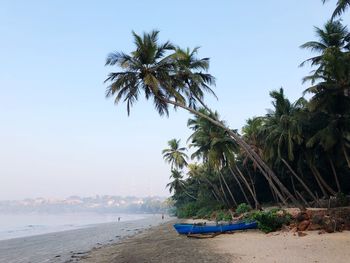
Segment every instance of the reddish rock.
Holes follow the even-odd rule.
[[[300,222],[304,221],[309,220],[309,217],[307,213],[305,212],[301,212],[296,218],[297,221]]]
[[[335,232],[336,228],[336,221],[330,217],[329,216],[325,216],[323,222],[323,228],[327,233],[331,233]]]
[[[318,224],[310,223],[310,224],[307,229],[308,230],[313,231],[322,229],[322,226]]]
[[[301,222],[300,222],[297,228],[298,228],[299,231],[305,231],[308,227],[310,225],[310,221],[309,220],[305,220]]]
[[[315,215],[311,218],[311,222],[314,224],[322,225],[323,223],[324,215]]]

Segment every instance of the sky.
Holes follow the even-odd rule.
[[[301,62],[312,55],[309,51],[299,49],[300,44],[316,39],[313,26],[322,26],[330,16],[335,6],[335,0],[322,5],[321,0],[213,1],[208,0],[178,1],[151,0],[147,1],[35,1],[0,0],[0,200],[45,197],[63,198],[72,195],[90,196],[98,194],[147,196],[152,195],[168,196],[169,192],[165,187],[169,180],[170,166],[163,161],[161,152],[167,145],[168,139],[179,138],[184,146],[191,132],[186,125],[189,114],[180,110],[171,113],[169,118],[158,116],[151,101],[142,100],[133,107],[129,118],[124,104],[115,106],[112,99],[106,99],[104,80],[109,72],[119,69],[104,66],[107,53],[115,51],[131,52],[134,48],[131,31],[141,33],[156,29],[160,30],[160,41],[170,40],[181,47],[201,47],[199,56],[211,58],[210,73],[216,77],[217,82],[214,88],[219,100],[208,97],[207,101],[211,108],[217,110],[232,128],[240,129],[248,118],[264,114],[271,104],[269,91],[283,87],[288,97],[292,100],[299,98],[306,87],[300,81],[311,69],[297,67]],[[349,11],[343,17],[345,23],[349,24]]]

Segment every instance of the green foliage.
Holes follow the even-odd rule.
[[[230,211],[224,210],[219,210],[221,211],[217,211],[216,214],[216,221],[231,221],[232,219],[232,217],[230,213],[228,212]]]
[[[201,208],[197,211],[196,216],[196,217],[201,218],[210,218],[211,214],[212,216],[213,210],[213,209],[209,207],[205,206]]]
[[[247,204],[246,203],[243,203],[239,204],[235,212],[239,214],[247,213],[247,212],[251,211],[251,207]]]
[[[191,202],[187,203],[177,209],[176,214],[178,218],[188,218],[195,217],[199,209],[198,205],[194,202]]]
[[[268,211],[256,211],[252,213],[248,216],[248,220],[251,221],[257,221],[259,229],[264,232],[267,233],[279,230],[284,224],[289,224],[291,221],[291,216],[287,213],[285,211],[277,209],[272,209]]]

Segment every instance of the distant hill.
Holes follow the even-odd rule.
[[[137,213],[165,213],[169,208],[169,203],[167,199],[168,198],[155,196],[142,198],[131,196],[127,197],[104,195],[98,196],[88,197],[71,196],[65,199],[39,198],[32,199],[0,201],[0,213],[13,213],[36,212],[54,213],[77,212],[114,212]]]

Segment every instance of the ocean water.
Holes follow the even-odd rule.
[[[117,222],[119,217],[121,218],[121,222],[133,221],[145,218],[149,216],[144,214],[121,214],[87,213],[74,213],[56,214],[34,213],[28,213],[24,214],[0,214],[0,240],[31,236],[49,233],[76,229],[89,227],[98,224],[102,223]]]

